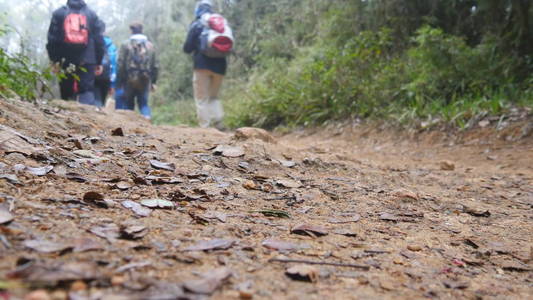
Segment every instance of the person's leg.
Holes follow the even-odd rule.
[[[110,81],[106,80],[98,80],[96,81],[95,82],[95,97],[96,101],[102,104],[102,106],[106,106],[105,105],[111,84]]]
[[[102,103],[96,101],[94,95],[95,69],[95,65],[90,64],[88,65],[82,65],[83,70],[78,71],[79,80],[78,87],[79,88],[78,95],[78,102],[84,104],[93,105],[98,107],[102,107]]]
[[[149,106],[149,101],[148,103],[149,98],[150,88],[150,84],[148,84],[144,89],[140,90],[137,91],[137,99],[140,113],[146,118],[146,119],[151,120],[151,110]]]
[[[219,94],[220,90],[223,80],[223,75],[211,72],[210,76],[209,89],[209,98],[212,124],[219,129],[223,129],[224,127],[222,121],[223,121],[224,113],[222,103],[219,98]]]
[[[210,126],[209,98],[209,71],[205,70],[194,70],[193,78],[193,82],[194,94],[196,105],[198,122],[200,127],[205,128]]]
[[[66,78],[64,78],[60,79],[59,83],[60,89],[60,95],[61,99],[66,100],[74,100],[75,98],[75,93],[74,88],[75,80],[73,75],[71,74],[66,74]]]
[[[95,101],[99,103],[103,103],[103,101],[102,101],[104,96],[102,92],[103,88],[102,85],[103,87],[104,82],[99,80],[96,80],[94,84],[94,88],[93,90]]]
[[[124,93],[122,98],[123,100],[123,108],[121,109],[130,110],[135,110],[135,96],[136,96],[134,87],[126,86],[124,89]]]

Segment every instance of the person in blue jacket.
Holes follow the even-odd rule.
[[[211,0],[202,0],[197,3],[195,11],[195,21],[190,25],[187,37],[183,48],[184,52],[193,56],[193,66],[194,70],[193,77],[193,86],[199,124],[202,128],[213,127],[220,129],[224,129],[223,121],[224,113],[221,101],[218,96],[227,67],[227,62],[226,58],[212,58],[207,56],[200,52],[200,36],[204,28],[201,19],[203,15],[213,13],[213,6]]]
[[[105,106],[105,103],[108,95],[113,95],[115,90],[115,85],[117,74],[117,49],[110,37],[105,35],[105,25],[102,21],[101,27],[104,38],[106,52],[104,54],[101,65],[103,66],[103,70],[100,75],[96,76],[94,89],[95,99],[101,106]]]

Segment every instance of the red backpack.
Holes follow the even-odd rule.
[[[232,30],[227,21],[222,15],[216,14],[204,14],[201,20],[204,28],[200,36],[200,52],[209,57],[216,58],[226,57],[231,54],[234,44],[234,38]]]
[[[80,12],[75,12],[69,11],[66,16],[64,22],[64,41],[66,44],[78,46],[87,46],[89,39],[89,27],[87,21],[87,17]]]

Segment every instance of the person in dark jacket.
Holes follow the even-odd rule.
[[[200,20],[204,14],[213,13],[213,6],[210,0],[203,0],[198,2],[195,11],[195,21],[190,25],[187,37],[183,48],[184,52],[193,56],[193,66],[194,70],[193,77],[193,86],[199,124],[203,128],[214,126],[215,128],[223,129],[222,121],[224,116],[222,104],[218,97],[221,86],[227,67],[227,63],[226,58],[212,58],[205,55],[200,52],[200,36],[205,27]]]
[[[116,109],[134,110],[136,100],[142,115],[149,120],[151,119],[151,110],[149,106],[149,95],[150,91],[155,90],[158,77],[159,67],[154,45],[149,41],[147,36],[143,34],[143,24],[136,22],[130,25],[130,29],[132,34],[129,39],[122,44],[120,48],[118,63],[118,89],[123,89],[124,93],[116,103]]]
[[[68,0],[66,5],[54,11],[49,28],[47,37],[48,41],[46,47],[50,60],[53,62],[55,71],[59,72],[59,67],[65,72],[66,78],[60,79],[60,86],[61,98],[67,100],[77,99],[80,103],[98,106],[102,106],[95,99],[93,90],[94,88],[95,74],[102,73],[102,68],[101,64],[105,49],[105,45],[100,26],[101,22],[96,13],[87,6],[84,0]],[[79,27],[89,32],[86,40],[82,46],[70,44],[67,40],[65,30],[67,16],[74,13],[86,17],[86,27],[83,25]]]

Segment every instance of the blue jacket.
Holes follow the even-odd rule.
[[[183,49],[185,53],[193,55],[194,67],[195,70],[206,69],[218,74],[225,75],[227,68],[227,62],[226,58],[210,58],[199,52],[200,42],[200,36],[205,26],[201,22],[200,17],[205,13],[211,13],[212,11],[210,6],[206,4],[201,4],[196,11],[196,19],[190,26],[186,40]]]
[[[110,73],[111,88],[115,88],[115,86],[117,75],[117,49],[115,45],[113,43],[110,37],[104,35],[104,39],[106,48],[109,58],[111,66]]]

